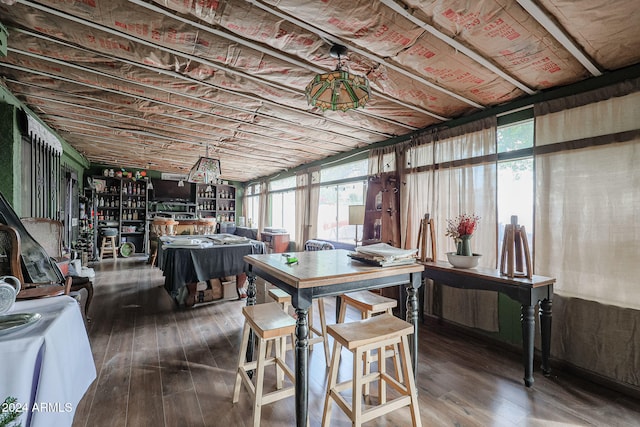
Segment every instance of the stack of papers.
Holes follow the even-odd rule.
[[[416,262],[417,249],[404,249],[396,248],[385,243],[379,243],[372,245],[357,247],[355,251],[350,253],[349,256],[353,259],[375,265],[382,266],[387,266],[411,264]]]
[[[166,239],[164,238],[160,238],[163,242],[163,249],[168,247],[173,248],[207,248],[213,246],[213,242],[204,239],[192,238],[170,238]]]
[[[222,244],[226,245],[241,244],[249,242],[248,238],[241,236],[229,234],[217,234],[215,235],[210,235],[207,237],[216,244]]]

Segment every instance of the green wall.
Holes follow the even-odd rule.
[[[21,210],[22,203],[21,188],[21,162],[22,138],[19,125],[21,115],[26,113],[46,126],[42,121],[5,88],[0,86],[0,190],[19,216],[23,216]],[[84,188],[84,180],[85,170],[89,168],[91,163],[65,141],[58,136],[63,148],[61,160],[62,165],[76,172],[81,188]]]
[[[20,142],[21,138],[18,130],[16,117],[17,115],[17,108],[13,105],[6,103],[0,103],[0,191],[11,205],[16,207],[21,205],[19,179],[20,181]]]

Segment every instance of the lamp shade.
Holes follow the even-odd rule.
[[[364,106],[369,99],[370,95],[369,81],[366,77],[355,75],[343,70],[339,69],[332,72],[316,75],[306,88],[307,101],[311,105],[316,106],[324,110],[339,110],[344,111]]]
[[[349,225],[360,225],[364,224],[365,209],[365,205],[349,205]]]
[[[221,169],[220,160],[201,156],[194,166],[190,170],[187,181],[193,183],[212,183],[220,177],[221,173]]]

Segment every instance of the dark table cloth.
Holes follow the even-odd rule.
[[[251,240],[246,243],[217,245],[207,248],[179,248],[164,247],[160,244],[158,250],[158,265],[165,277],[165,288],[174,299],[179,295],[187,283],[206,281],[212,278],[216,278],[235,275],[249,271],[249,266],[243,260],[244,255],[265,253],[265,248],[262,242]]]

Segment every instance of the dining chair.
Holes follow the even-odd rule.
[[[46,218],[34,217],[26,217],[20,219],[29,235],[39,244],[54,261],[62,272],[63,276],[67,276],[71,277],[71,283],[70,292],[80,292],[83,288],[86,292],[87,296],[84,308],[85,317],[90,320],[88,313],[93,297],[94,290],[92,281],[87,277],[82,276],[73,273],[69,273],[68,267],[71,263],[63,255],[63,239],[64,227],[63,222]]]
[[[26,299],[64,295],[68,295],[71,291],[72,277],[65,277],[42,248],[32,247],[25,255],[22,248],[20,235],[16,228],[0,223],[0,275],[10,275],[16,277],[22,283],[22,288],[17,297],[19,299]],[[40,276],[50,278],[47,282],[32,283],[30,279],[26,280],[23,271],[23,262],[27,272],[35,270],[40,272]]]

